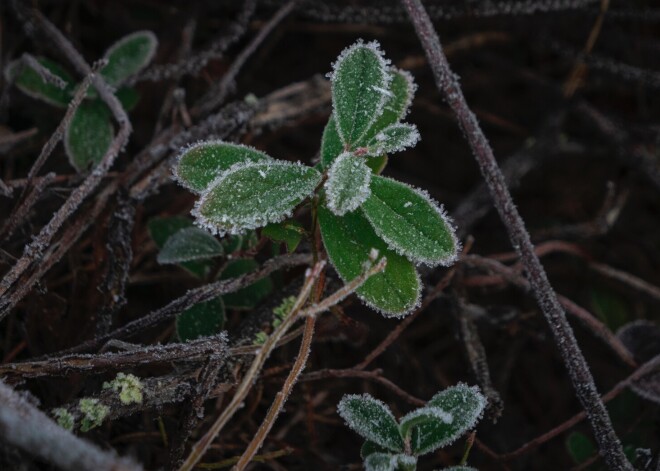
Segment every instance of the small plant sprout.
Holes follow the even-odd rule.
[[[64,142],[66,153],[72,166],[81,172],[99,162],[108,149],[113,139],[114,133],[110,110],[98,97],[95,89],[89,89],[85,100],[80,105],[74,114],[66,129]],[[104,54],[105,64],[99,73],[110,86],[116,89],[116,97],[127,111],[134,108],[139,98],[136,90],[124,84],[133,76],[144,68],[153,58],[158,43],[154,34],[149,31],[139,31],[126,36],[115,43]],[[5,72],[9,81],[13,81],[20,90],[30,96],[60,108],[66,108],[74,95],[76,88],[73,78],[58,64],[46,58],[38,58],[37,62],[45,71],[37,70],[27,62],[19,60],[10,63]]]
[[[134,403],[141,403],[143,399],[143,390],[144,386],[138,377],[132,374],[127,374],[120,372],[113,381],[104,383],[103,385],[103,389],[111,389],[116,392],[118,392],[121,403],[126,405]]]
[[[192,212],[197,225],[218,236],[243,234],[247,231],[263,228],[261,234],[277,241],[285,241],[290,251],[294,251],[304,233],[313,234],[316,228],[305,232],[291,217],[301,203],[309,203],[319,225],[325,251],[340,277],[347,282],[359,276],[373,248],[388,260],[385,269],[370,278],[355,291],[365,303],[387,316],[401,316],[411,312],[418,304],[422,287],[415,265],[449,265],[455,261],[459,247],[452,224],[443,209],[424,191],[380,175],[390,155],[415,145],[421,137],[414,125],[402,122],[412,102],[415,86],[410,74],[390,66],[376,42],[366,43],[359,41],[340,53],[331,73],[333,111],[322,135],[320,163],[314,167],[274,159],[262,152],[247,146],[219,141],[200,142],[183,150],[173,170],[174,176],[179,183],[200,196]],[[202,250],[197,234],[190,231],[189,243],[198,245],[198,249],[186,251],[176,239],[177,252],[189,256]],[[185,261],[166,252],[160,258],[177,263]],[[203,244],[212,253],[211,244]]]
[[[459,384],[436,394],[426,405],[407,414],[397,422],[388,407],[368,394],[358,395],[345,395],[338,406],[338,412],[349,427],[366,439],[361,451],[366,471],[412,471],[416,469],[418,457],[450,444],[475,426],[482,414],[487,401],[477,387],[471,387],[464,384]],[[461,466],[448,469],[459,470],[469,470],[473,468]]]

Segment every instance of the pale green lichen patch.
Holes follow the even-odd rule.
[[[86,432],[96,427],[100,426],[109,413],[110,411],[109,407],[99,403],[99,399],[89,398],[82,398],[79,402],[79,409],[83,416],[80,429],[82,432]]]
[[[283,299],[281,304],[273,309],[273,311],[275,318],[273,321],[273,327],[279,326],[284,319],[293,308],[295,304],[296,300],[296,296],[290,296]]]
[[[111,389],[116,392],[118,391],[120,400],[124,405],[135,403],[141,403],[143,399],[143,390],[144,386],[138,377],[132,374],[127,374],[119,372],[113,381],[104,383],[103,388],[106,389]]]
[[[75,425],[75,418],[67,409],[63,408],[57,408],[52,411],[53,416],[55,417],[58,424],[63,428],[67,430],[72,431]]]

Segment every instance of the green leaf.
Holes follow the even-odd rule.
[[[396,464],[397,464],[396,469],[398,471],[415,471],[417,467],[417,459],[415,456],[411,456],[404,454],[399,454],[395,456]]]
[[[367,458],[370,455],[374,453],[389,453],[388,449],[381,446],[371,441],[367,440],[363,444],[360,451],[360,455],[363,460]]]
[[[594,312],[602,322],[606,324],[612,331],[616,331],[628,321],[630,309],[625,300],[614,292],[603,289],[593,289],[591,292],[591,304]]]
[[[183,186],[197,193],[204,191],[220,175],[236,164],[252,162],[267,162],[272,160],[268,155],[249,146],[218,141],[207,141],[198,143],[183,150],[174,169],[175,178]]]
[[[397,452],[403,451],[404,443],[399,431],[396,421],[389,408],[382,402],[367,394],[361,395],[345,395],[338,405],[338,413],[346,422],[349,427],[365,438],[389,450]]]
[[[123,87],[116,91],[115,95],[122,105],[126,111],[131,111],[137,104],[139,100],[140,96],[138,92],[134,88],[128,87]]]
[[[214,335],[221,331],[225,321],[225,313],[223,300],[219,297],[208,301],[194,305],[177,316],[176,323],[176,330],[178,338],[182,341],[185,342],[199,338]]]
[[[344,150],[344,146],[338,133],[334,117],[330,116],[323,133],[321,145],[321,163],[322,169],[329,168],[332,163]]]
[[[102,102],[95,100],[82,103],[74,114],[66,130],[65,139],[65,149],[70,162],[78,171],[86,170],[90,164],[94,165],[100,162],[110,146],[114,136],[114,131],[111,121],[109,111]]]
[[[384,154],[376,157],[371,157],[367,158],[366,162],[367,166],[371,169],[373,173],[377,175],[381,173],[387,165],[388,161],[388,156]]]
[[[597,449],[591,439],[581,432],[573,432],[566,438],[566,447],[569,454],[576,464],[581,464],[597,453]]]
[[[196,227],[188,227],[180,230],[168,238],[157,257],[158,262],[162,264],[175,264],[197,260],[204,260],[223,255],[224,253],[223,247],[218,240],[206,231]]]
[[[386,99],[390,96],[389,86],[391,78],[387,70],[387,64],[383,57],[377,42],[364,43],[360,41],[344,50],[334,64],[331,78],[332,88],[333,115],[337,126],[337,130],[342,142],[347,150],[354,149],[354,145],[363,137],[373,123],[382,113]]]
[[[66,107],[72,98],[74,93],[74,82],[72,78],[60,65],[55,62],[45,58],[36,58],[37,62],[55,76],[60,78],[65,84],[65,88],[60,88],[55,84],[45,81],[36,70],[20,61],[14,61],[9,64],[6,70],[6,75],[9,80],[13,80],[15,84],[23,93],[57,107]]]
[[[106,52],[104,56],[108,61],[107,65],[101,69],[100,73],[111,86],[117,86],[144,68],[152,59],[155,53],[158,43],[156,36],[150,31],[138,31],[122,38],[112,45]]]
[[[382,130],[391,125],[397,123],[404,118],[412,102],[416,88],[412,75],[409,72],[391,68],[389,73],[392,78],[389,89],[390,94],[386,100],[382,113],[371,126],[365,135],[361,140],[361,144],[367,142]]]
[[[455,261],[459,245],[450,222],[444,212],[430,197],[427,193],[391,179],[374,175],[371,181],[371,195],[362,205],[362,211],[378,235],[393,249],[415,262],[430,265],[449,265]]]
[[[219,234],[229,233],[236,234],[248,229],[255,229],[271,223],[279,222],[291,215],[294,208],[313,192],[321,179],[321,174],[316,170],[298,163],[275,161],[237,164],[214,181],[195,206],[193,214],[206,228]]]
[[[349,152],[345,152],[335,160],[330,168],[325,186],[328,207],[335,214],[339,216],[343,215],[356,209],[369,197],[370,191],[369,186],[372,174],[371,170],[367,165],[364,158],[355,156]]]
[[[419,455],[425,454],[452,443],[467,431],[474,427],[481,415],[486,405],[486,400],[477,387],[470,387],[461,383],[437,394],[427,403],[426,408],[438,408],[451,417],[451,421],[440,420],[423,422],[412,428],[411,448],[414,454]]]
[[[437,407],[430,407],[428,406],[419,408],[407,414],[400,419],[399,426],[401,434],[404,438],[404,440],[409,439],[411,433],[414,427],[418,427],[422,424],[431,424],[437,422],[439,422],[438,426],[440,427],[444,424],[451,424],[454,419],[452,415]]]
[[[375,155],[387,154],[401,151],[409,147],[414,147],[420,139],[419,133],[416,127],[411,124],[404,123],[402,124],[393,124],[378,132],[367,144],[368,154]]]
[[[184,217],[176,216],[171,217],[160,217],[152,218],[148,223],[148,230],[151,237],[159,249],[162,249],[169,238],[182,229],[193,227],[192,221]],[[214,264],[212,260],[200,260],[181,263],[180,266],[199,278],[206,278],[210,273]]]
[[[286,243],[288,252],[293,253],[296,249],[301,241],[305,231],[302,225],[298,222],[294,220],[289,220],[279,223],[269,224],[263,228],[261,234],[269,238],[274,241]]]
[[[385,270],[370,277],[356,292],[360,298],[370,306],[387,316],[401,316],[408,313],[417,306],[421,289],[419,277],[412,263],[394,252],[376,235],[366,219],[358,212],[349,213],[341,217],[335,216],[329,209],[319,205],[318,215],[321,232],[326,250],[330,260],[343,280],[350,281],[363,273],[365,264],[369,259],[372,248],[378,250],[380,255],[388,258]]]
[[[370,455],[365,459],[364,463],[365,467],[365,471],[395,471],[397,463],[395,456],[391,454],[385,453],[375,453]]]
[[[273,286],[272,281],[269,277],[265,277],[246,287],[234,292],[223,295],[224,302],[227,307],[233,309],[252,309],[262,300],[272,292]],[[235,259],[228,262],[224,268],[219,278],[221,280],[225,280],[241,276],[252,272],[259,268],[259,264],[254,259]]]

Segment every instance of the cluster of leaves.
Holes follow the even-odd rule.
[[[359,41],[342,52],[331,73],[333,112],[323,134],[320,163],[314,167],[274,159],[262,152],[246,146],[216,141],[199,143],[183,151],[173,171],[178,182],[201,196],[192,212],[199,225],[218,235],[237,234],[266,226],[263,233],[286,241],[290,250],[300,239],[301,228],[288,219],[303,201],[310,201],[317,217],[325,248],[332,263],[343,280],[350,280],[360,275],[374,248],[388,260],[384,271],[371,277],[356,291],[363,301],[386,315],[399,316],[410,312],[418,303],[421,287],[416,264],[447,265],[455,261],[458,245],[452,225],[442,209],[426,192],[380,175],[390,154],[415,145],[420,137],[414,125],[401,122],[410,107],[415,89],[411,76],[389,65],[376,44]]]
[[[198,278],[206,280],[212,277],[218,280],[230,279],[252,272],[258,268],[258,263],[252,259],[236,257],[235,254],[252,248],[257,244],[256,234],[252,232],[227,238],[221,242],[206,231],[194,226],[192,221],[184,217],[154,217],[148,224],[150,235],[160,250],[157,259],[161,264],[176,264]],[[225,324],[225,308],[241,310],[251,309],[273,290],[272,280],[266,277],[238,291],[195,305],[178,315],[176,323],[177,336],[184,342],[201,337],[213,335],[221,331]],[[219,261],[224,262],[220,270],[215,270]]]
[[[476,387],[470,387],[464,384],[459,384],[438,393],[425,405],[405,415],[397,422],[389,408],[383,403],[367,394],[359,395],[346,395],[339,404],[338,411],[349,427],[366,439],[360,451],[367,471],[412,471],[416,469],[418,456],[432,452],[439,448],[450,444],[475,426],[483,412],[487,400]],[[464,465],[446,469],[456,471],[473,469]]]
[[[78,171],[82,171],[99,162],[108,149],[113,139],[114,133],[110,111],[105,103],[99,99],[96,90],[90,88],[84,100],[74,114],[66,130],[64,143],[67,155],[72,166]],[[157,39],[151,31],[139,31],[126,36],[115,43],[107,50],[104,57],[108,62],[99,72],[107,83],[116,90],[116,97],[127,111],[133,109],[139,98],[136,90],[123,84],[142,69],[153,59],[157,46]],[[37,70],[24,61],[20,60],[10,63],[5,71],[8,81],[13,83],[22,91],[28,95],[60,108],[66,108],[71,101],[76,89],[76,84],[71,75],[59,64],[47,58],[36,59],[43,70]]]

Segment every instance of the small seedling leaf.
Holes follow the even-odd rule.
[[[421,289],[419,277],[412,263],[388,248],[386,244],[377,236],[365,218],[358,211],[339,217],[323,206],[319,206],[318,211],[319,222],[324,244],[330,260],[343,280],[350,281],[363,273],[365,264],[369,259],[372,248],[378,250],[381,257],[386,257],[387,263],[384,271],[370,277],[356,292],[365,303],[389,317],[402,316],[410,312],[418,303]]]
[[[198,143],[183,150],[174,169],[175,177],[181,185],[195,192],[199,193],[203,191],[226,170],[239,163],[267,161],[272,160],[268,155],[249,146],[218,141],[207,141]]]
[[[443,424],[451,424],[454,419],[451,414],[437,407],[430,407],[429,406],[419,408],[409,413],[400,419],[399,424],[401,435],[407,440],[413,428],[426,423],[440,422],[440,427]]]
[[[291,215],[294,208],[315,190],[321,179],[321,174],[315,169],[299,164],[277,161],[237,164],[214,181],[195,206],[193,213],[200,223],[210,230],[220,234],[228,233],[237,234],[249,229],[255,229],[271,223],[279,222]]]
[[[371,194],[361,207],[362,211],[378,235],[393,249],[415,262],[430,265],[449,265],[455,261],[459,245],[451,223],[442,209],[424,192],[397,181],[384,177],[374,175],[371,180]]]
[[[223,247],[219,241],[208,232],[196,227],[189,227],[180,230],[170,237],[167,240],[157,257],[158,262],[162,264],[175,264],[197,260],[203,260],[213,258],[224,254]]]
[[[365,438],[391,451],[400,452],[404,450],[404,444],[394,417],[388,407],[382,402],[367,394],[361,395],[344,395],[338,406],[339,415],[344,419],[349,427]],[[378,455],[378,452],[370,456]]]
[[[421,137],[415,125],[404,123],[391,125],[378,132],[375,136],[371,138],[367,145],[369,155],[374,155],[389,154],[401,151],[407,148],[415,146]]]
[[[388,449],[368,440],[366,440],[363,444],[360,451],[360,455],[363,460],[366,459],[370,455],[374,453],[389,453]]]
[[[217,298],[206,302],[196,304],[178,315],[176,321],[176,330],[178,338],[184,342],[190,341],[202,337],[214,335],[221,331],[225,321],[225,311],[223,302],[221,298]]]
[[[272,280],[268,277],[261,279],[250,285],[235,292],[226,294],[223,297],[226,307],[233,309],[253,309],[263,299],[271,293],[273,288]],[[255,260],[251,259],[236,259],[228,262],[220,275],[220,280],[226,280],[250,273],[256,270],[259,266]]]
[[[341,216],[356,209],[369,197],[370,191],[369,186],[372,174],[371,170],[367,165],[364,158],[355,156],[349,152],[345,152],[335,160],[330,168],[325,186],[328,208],[336,215]]]
[[[99,71],[109,85],[116,87],[141,70],[151,61],[155,53],[158,43],[156,36],[150,31],[138,31],[122,38],[112,45],[106,52],[104,57],[108,60],[108,64]]]
[[[395,456],[397,467],[397,471],[415,471],[417,467],[417,457],[404,454],[399,454]]]
[[[31,67],[19,61],[10,62],[6,70],[6,75],[9,80],[13,80],[15,84],[23,93],[57,107],[66,107],[72,98],[74,91],[73,79],[60,65],[46,58],[36,58],[37,62],[52,74],[62,80],[65,84],[65,88],[60,88],[55,84],[44,80],[39,73]]]
[[[148,223],[148,227],[149,233],[158,248],[162,249],[169,238],[182,229],[193,227],[192,221],[184,217],[176,216],[171,217],[160,217],[152,218]],[[199,260],[181,263],[180,266],[199,278],[206,278],[212,270],[214,264],[212,260]]]
[[[435,395],[427,404],[426,408],[439,408],[452,419],[447,421],[441,420],[424,422],[412,427],[411,447],[414,454],[419,455],[425,454],[435,450],[440,447],[450,444],[474,426],[482,414],[486,404],[486,400],[477,387],[470,387],[464,384],[458,384]]]
[[[305,231],[301,224],[294,220],[289,220],[279,223],[269,224],[263,228],[261,234],[277,242],[286,242],[288,253],[293,253],[296,249],[301,241]]]
[[[364,461],[365,471],[396,471],[397,461],[395,455],[390,454],[386,453],[373,453],[367,457]]]
[[[386,100],[384,105],[382,114],[376,119],[358,145],[363,145],[381,131],[387,127],[398,122],[405,117],[412,102],[416,88],[412,75],[406,71],[391,68],[389,72],[391,77],[391,81],[389,90],[390,94]]]
[[[381,115],[386,100],[391,94],[389,90],[389,83],[391,79],[387,69],[387,65],[377,42],[365,43],[358,41],[357,43],[344,50],[334,64],[331,77],[332,85],[333,114],[337,127],[337,131],[346,149],[351,149],[367,131],[375,120]]]
[[[65,149],[70,162],[79,172],[88,168],[90,164],[94,165],[100,162],[110,146],[113,139],[114,132],[108,109],[102,102],[96,100],[82,103],[75,112],[66,130],[65,139]]]
[[[338,133],[335,120],[333,116],[331,116],[327,123],[323,133],[321,145],[321,163],[322,169],[329,168],[332,163],[344,150],[344,145]]]

